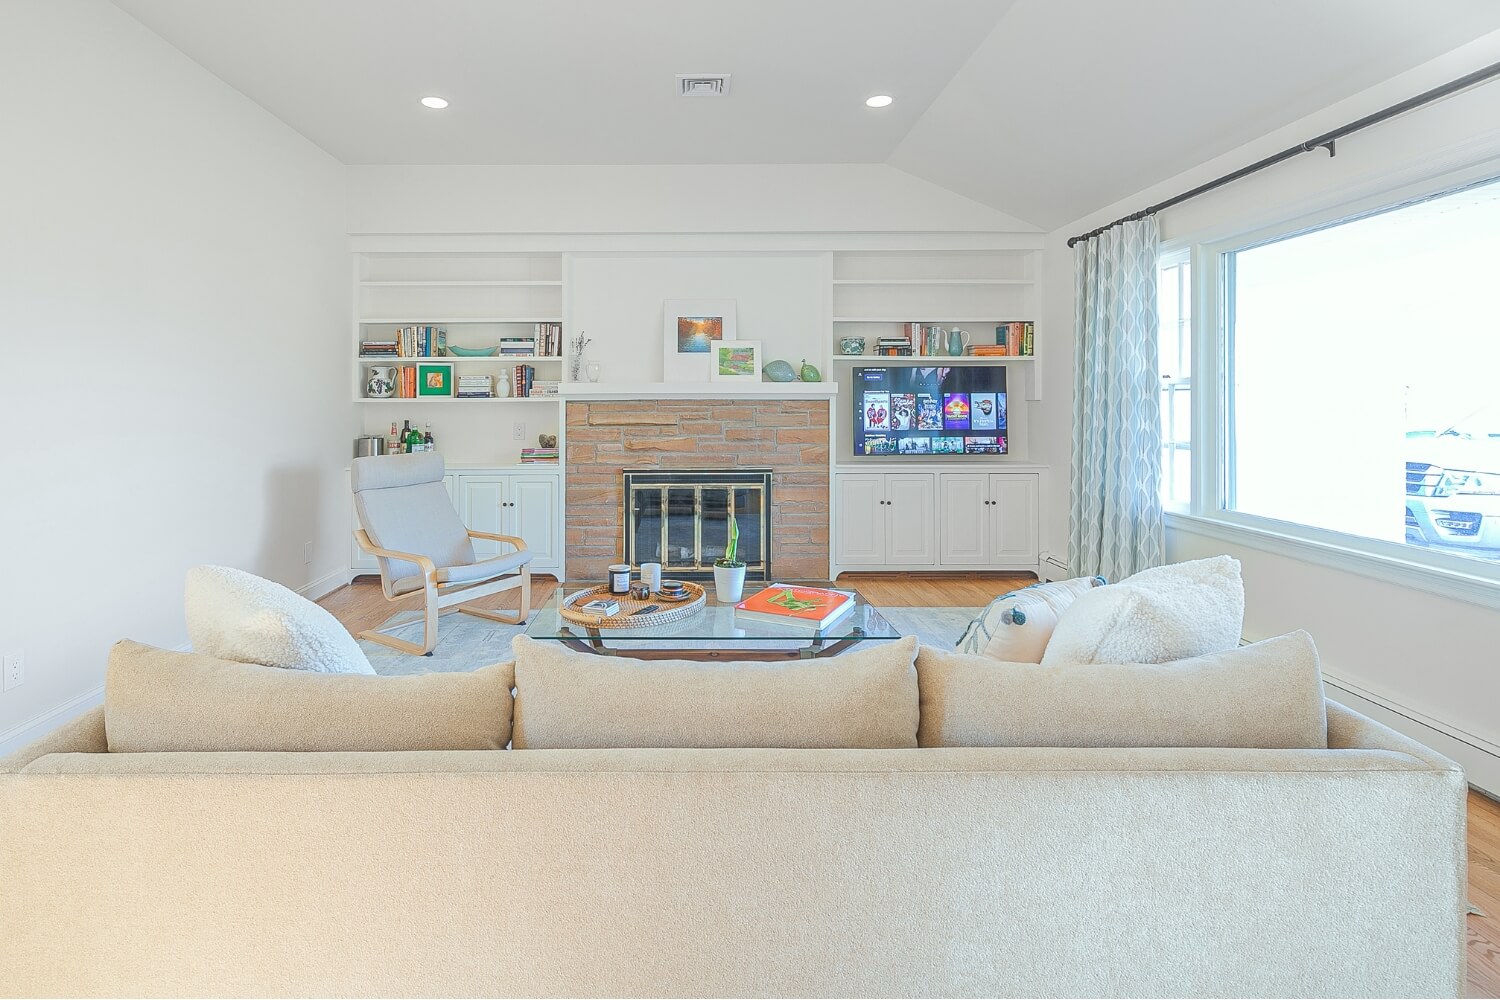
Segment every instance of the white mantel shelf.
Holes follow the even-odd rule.
[[[563,400],[643,400],[681,398],[723,399],[758,398],[805,399],[833,397],[838,391],[837,383],[829,382],[808,383],[800,382],[777,383],[773,382],[745,383],[716,382],[665,383],[644,382],[640,383],[601,383],[593,384],[565,383],[560,391]]]

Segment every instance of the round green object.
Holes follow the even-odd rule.
[[[803,359],[800,370],[800,377],[803,382],[811,382],[809,383],[821,382],[821,374],[815,366],[809,364]]]
[[[763,366],[763,374],[766,379],[773,382],[788,382],[796,380],[797,376],[791,365],[783,360],[773,360]]]

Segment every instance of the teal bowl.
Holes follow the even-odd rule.
[[[447,349],[449,355],[459,357],[490,357],[497,356],[500,349],[498,345],[486,348],[465,348],[448,344]]]

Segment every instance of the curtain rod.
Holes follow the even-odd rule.
[[[1445,84],[1298,144],[1175,196],[1080,235],[1069,238],[1066,245],[1070,248],[1124,223],[1139,220],[1297,156],[1321,148],[1326,149],[1331,157],[1336,154],[1336,140],[1494,78],[1500,75],[1500,61]]]

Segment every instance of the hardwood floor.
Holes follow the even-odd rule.
[[[1468,976],[1467,997],[1500,998],[1500,803],[1472,791],[1469,796],[1468,844],[1469,858],[1469,898],[1482,913],[1468,915]],[[1032,576],[994,574],[961,576],[938,574],[861,574],[841,576],[839,583],[857,589],[878,606],[982,606],[996,596],[1036,581]],[[364,577],[318,601],[353,632],[378,625],[399,610],[420,610],[419,596],[387,603],[375,577]],[[556,585],[549,576],[533,580],[533,607],[547,600]],[[487,608],[515,608],[518,595],[510,591],[474,603]]]

